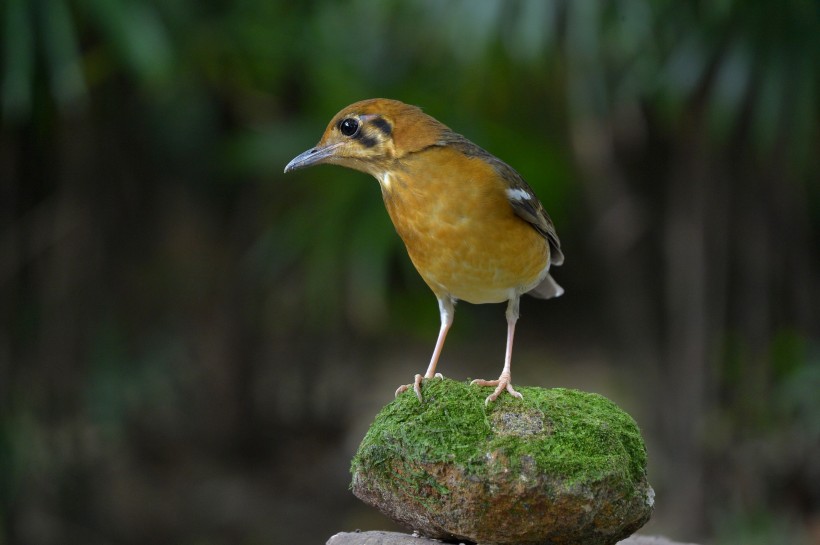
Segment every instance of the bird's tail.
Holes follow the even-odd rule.
[[[529,291],[526,293],[532,296],[539,298],[546,299],[560,296],[564,293],[564,289],[555,281],[549,273],[548,273],[541,282]]]

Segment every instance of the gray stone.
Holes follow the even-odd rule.
[[[587,545],[612,545],[633,533],[650,518],[655,494],[646,479],[646,450],[635,421],[610,401],[599,395],[564,389],[518,388],[525,397],[522,401],[506,395],[485,407],[487,389],[449,380],[425,380],[422,404],[410,390],[382,409],[359,448],[352,465],[354,495],[421,535],[446,540],[461,540],[498,545],[538,545],[580,543]]]

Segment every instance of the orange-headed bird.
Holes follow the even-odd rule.
[[[426,374],[416,374],[412,387],[421,402],[421,380],[438,376],[436,368],[447,333],[453,321],[455,303],[460,299],[474,304],[507,302],[507,340],[504,366],[498,380],[474,380],[474,384],[496,387],[485,402],[493,401],[505,390],[515,397],[522,397],[511,385],[511,358],[515,326],[519,313],[519,297],[525,293],[541,298],[559,297],[564,291],[549,274],[551,265],[561,265],[564,259],[553,223],[529,185],[513,168],[414,106],[387,99],[371,99],[354,103],[340,111],[330,122],[317,145],[294,158],[285,168],[285,172],[322,163],[336,164],[371,174],[379,181],[387,211],[416,269],[437,297],[441,320],[440,331]],[[398,387],[396,395],[408,389],[411,384]]]

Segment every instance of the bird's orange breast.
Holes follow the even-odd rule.
[[[416,268],[437,296],[447,295],[473,303],[489,303],[505,301],[537,284],[545,276],[549,262],[549,246],[545,238],[526,222],[515,214],[506,194],[507,185],[492,166],[478,158],[472,158],[448,147],[434,147],[406,158],[395,168],[381,175],[380,180],[387,210]]]

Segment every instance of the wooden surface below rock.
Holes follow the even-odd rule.
[[[333,536],[328,540],[326,545],[441,545],[441,541],[425,538],[403,533],[379,531],[369,531],[365,532],[342,532]],[[695,545],[671,541],[662,537],[633,535],[619,542],[618,545]]]

